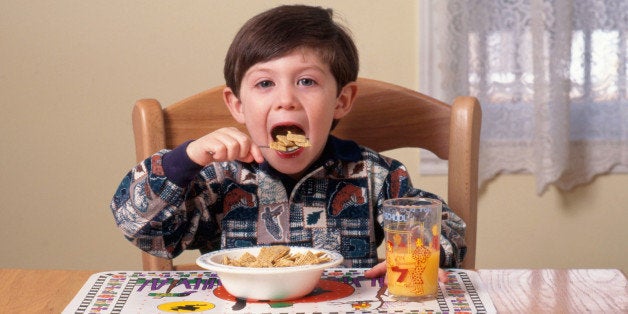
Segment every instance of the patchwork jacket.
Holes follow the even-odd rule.
[[[320,248],[341,252],[345,259],[344,265],[348,267],[371,267],[378,263],[377,248],[384,239],[381,209],[384,199],[411,196],[416,196],[441,199],[436,195],[414,188],[404,164],[354,143],[330,136],[322,156],[299,181],[294,182],[274,170],[267,163],[217,162],[201,168],[189,159],[185,152],[186,144],[171,151],[163,150],[146,159],[135,167],[124,177],[113,198],[111,205],[115,221],[127,239],[146,252],[160,257],[173,258],[186,249],[198,249],[203,253],[217,249],[261,245],[284,244]],[[467,250],[464,241],[465,224],[444,202],[441,238],[441,267],[458,267]]]

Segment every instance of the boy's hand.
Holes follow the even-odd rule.
[[[386,265],[385,261],[376,265],[370,269],[366,271],[365,272],[364,274],[366,278],[374,278],[378,277],[385,276],[386,272]],[[445,271],[443,269],[439,268],[438,273],[438,278],[440,282],[447,282],[447,275]],[[386,279],[385,282],[387,282]]]
[[[187,147],[186,152],[191,160],[200,165],[204,166],[212,162],[229,161],[238,160],[244,162],[250,162],[255,161],[259,163],[263,162],[264,158],[258,145],[255,144],[248,135],[233,127],[228,127],[219,129],[200,138],[190,143]]]

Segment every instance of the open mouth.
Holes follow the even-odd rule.
[[[272,138],[276,141],[278,141],[277,135],[287,135],[289,131],[290,133],[304,135],[305,132],[299,127],[295,125],[280,125],[282,126],[278,126],[274,127],[271,131],[271,134]]]
[[[311,146],[308,139],[305,136],[305,132],[299,127],[295,125],[281,125],[274,127],[271,131],[271,135],[274,140],[275,141],[269,144],[270,148],[282,153],[291,153],[296,151],[302,148]]]

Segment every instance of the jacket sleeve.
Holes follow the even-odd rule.
[[[214,194],[207,192],[208,186],[198,178],[191,176],[185,180],[180,177],[173,179],[168,176],[168,167],[164,167],[164,160],[169,152],[165,150],[152,155],[129,171],[120,184],[114,195],[110,205],[115,222],[126,238],[141,249],[153,255],[168,258],[172,258],[178,255],[185,249],[192,249],[198,241],[197,232],[199,224],[209,224],[205,230],[212,230],[217,233],[217,228],[210,218],[207,209],[211,203],[216,201],[209,196]],[[200,177],[199,172],[200,167],[196,171],[196,177]],[[204,234],[208,239],[213,237],[208,234]],[[205,231],[202,233],[211,233],[211,231]],[[188,174],[194,172],[189,169]]]
[[[440,259],[440,268],[459,268],[466,252],[466,245],[464,237],[466,228],[466,224],[446,203],[442,198],[434,194],[420,189],[414,188],[411,182],[410,177],[404,165],[397,161],[393,160],[391,164],[391,170],[389,178],[390,182],[389,187],[389,198],[402,197],[420,197],[436,199],[442,202],[442,215],[440,245],[441,246]]]

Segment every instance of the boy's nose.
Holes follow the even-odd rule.
[[[299,101],[293,89],[289,87],[283,88],[278,92],[277,99],[275,103],[275,109],[294,110],[299,106]]]

